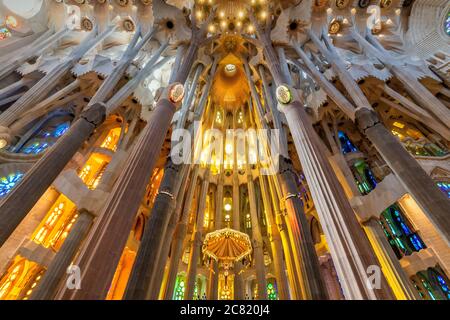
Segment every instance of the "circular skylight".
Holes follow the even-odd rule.
[[[12,12],[18,16],[22,17],[23,18],[28,19],[36,15],[40,10],[42,6],[43,2],[43,0],[28,0],[24,1],[14,0],[2,0],[4,5]]]
[[[227,76],[231,76],[230,77],[235,75],[237,70],[236,66],[233,64],[227,64],[224,69]]]

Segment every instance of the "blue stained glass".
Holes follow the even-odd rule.
[[[394,213],[396,220],[400,225],[402,229],[405,234],[406,235],[410,235],[412,233],[408,226],[405,223],[405,222],[397,209],[394,209]]]
[[[447,296],[450,300],[450,291],[448,286],[446,282],[442,276],[438,275],[437,276],[438,283],[442,290]]]
[[[414,247],[415,247],[416,251],[418,251],[425,248],[420,238],[415,234],[414,234],[409,237],[409,238]]]
[[[357,152],[358,150],[353,144],[345,133],[341,131],[338,131],[338,137],[341,143],[341,147],[343,154],[345,154],[353,152]]]
[[[70,124],[68,121],[57,126],[54,130],[52,134],[56,138],[61,136],[69,129],[70,125]]]
[[[20,172],[16,172],[0,178],[0,197],[2,197],[9,193],[14,187],[22,178],[24,174]]]
[[[437,185],[443,192],[447,194],[448,198],[450,198],[450,183],[446,182],[438,182]]]
[[[38,154],[44,151],[49,146],[48,143],[44,142],[35,142],[33,143],[28,145],[24,148],[23,148],[21,152],[27,154]]]

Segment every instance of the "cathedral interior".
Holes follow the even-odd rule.
[[[443,0],[0,0],[0,300],[450,300],[450,1]]]

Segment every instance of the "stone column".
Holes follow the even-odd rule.
[[[163,240],[170,220],[175,208],[178,190],[174,190],[179,178],[181,169],[181,165],[174,165],[169,158],[165,168],[165,172],[148,221],[146,225],[138,252],[128,283],[124,299],[144,299],[149,298],[152,280],[157,268]]]
[[[287,271],[288,275],[289,286],[291,299],[295,300],[299,300],[302,298],[300,286],[300,275],[297,274],[297,272],[294,261],[294,256],[288,234],[286,224],[284,220],[283,213],[284,210],[281,209],[279,204],[281,201],[277,191],[275,185],[279,181],[274,181],[278,176],[272,176],[272,178],[269,178],[269,186],[272,203],[274,207],[275,223],[279,231],[284,251],[284,255],[286,262]]]
[[[277,282],[278,295],[280,300],[288,300],[289,298],[288,282],[284,263],[283,258],[283,250],[280,233],[274,220],[272,207],[269,195],[268,194],[268,186],[267,177],[260,175],[259,178],[259,183],[264,207],[268,233],[272,251],[273,265],[274,265],[275,275]]]
[[[94,215],[85,209],[80,209],[78,217],[69,234],[60,249],[51,262],[42,279],[39,283],[37,287],[33,292],[30,298],[32,300],[48,300],[53,298],[62,279],[75,256],[80,246],[87,234],[94,219]]]
[[[105,107],[100,104],[96,104],[89,109],[83,112],[79,119],[72,124],[71,129],[58,140],[55,145],[50,148],[32,167],[15,187],[0,203],[0,245],[2,245],[25,217],[36,202],[47,189],[83,143],[90,135],[97,126],[102,123],[105,117]]]
[[[177,184],[181,183],[181,186],[175,186],[176,191],[176,199],[175,208],[170,216],[170,219],[165,233],[160,245],[160,251],[158,259],[154,263],[156,266],[149,290],[149,295],[150,299],[154,300],[158,299],[161,291],[161,287],[164,277],[164,271],[166,268],[172,241],[177,223],[179,219],[185,194],[185,191],[188,180],[190,165],[183,165],[178,177],[177,178]]]
[[[195,165],[194,169],[193,169],[187,193],[185,202],[183,208],[181,219],[178,223],[175,230],[171,247],[171,254],[169,262],[168,273],[164,297],[165,300],[170,300],[173,298],[173,294],[179,263],[183,253],[184,241],[187,231],[187,226],[189,217],[189,213],[191,208],[195,192],[200,168],[199,169],[199,165]]]
[[[136,142],[124,168],[99,215],[105,217],[102,221],[102,225],[97,227],[83,251],[78,264],[82,272],[81,276],[82,286],[80,290],[65,293],[64,298],[77,299],[104,299],[107,293],[117,265],[119,261],[135,218],[138,209],[158,157],[173,116],[176,106],[166,98],[167,92],[158,102],[141,134]],[[103,275],[100,279],[97,274]]]
[[[220,176],[218,179],[216,191],[215,209],[214,224],[214,229],[219,231],[222,227],[222,222],[223,216],[222,218],[223,206],[223,193],[224,187],[223,183],[224,183],[223,171],[221,170]],[[218,300],[218,294],[219,272],[219,267],[217,261],[213,261],[213,267],[210,273],[210,281],[208,297],[209,300]]]
[[[267,291],[266,286],[264,257],[262,236],[259,223],[256,201],[255,188],[253,178],[251,174],[250,167],[247,167],[247,180],[248,194],[250,206],[250,213],[252,229],[252,242],[254,258],[256,273],[256,278],[258,285],[258,299],[263,300],[267,300]]]
[[[305,215],[303,211],[303,206],[299,198],[294,196],[298,193],[294,178],[294,172],[286,170],[279,177],[282,182],[285,199],[291,199],[286,206],[288,215],[286,217],[287,228],[292,245],[292,249],[294,254],[294,262],[301,286],[302,296],[306,299],[326,299],[326,291],[321,279],[320,271],[316,253]],[[254,84],[249,82],[252,95],[258,107],[257,110],[262,109]],[[246,73],[250,81],[250,71],[248,65],[245,63]],[[280,157],[281,165],[286,164],[286,158]],[[284,51],[281,47],[279,51],[284,58]],[[262,112],[259,111],[260,118],[263,118]],[[289,71],[286,65],[285,72]],[[306,256],[301,257],[302,254],[306,254]]]
[[[375,112],[367,109],[359,109],[356,113],[356,121],[360,130],[364,133],[373,144],[405,188],[417,202],[444,239],[449,245],[450,233],[450,223],[448,223],[448,214],[450,211],[450,202],[444,193],[440,190],[432,179],[427,174],[420,165],[403,147],[398,141],[383,125],[379,120]]]
[[[233,174],[233,182],[232,201],[233,205],[232,222],[232,226],[234,230],[240,231],[240,193],[239,180],[238,176],[237,167],[236,153],[235,151]],[[240,273],[242,269],[241,262],[234,263],[234,300],[243,300],[245,297],[245,293],[244,282],[241,274]],[[234,149],[236,151],[236,144]]]
[[[373,246],[374,246],[383,267],[387,269],[383,271],[397,299],[402,300],[419,300],[420,298],[417,291],[414,287],[412,282],[402,268],[398,259],[391,247],[377,219],[375,218],[371,218],[363,223],[366,233]]]
[[[393,299],[392,293],[386,281],[381,275],[381,289],[372,289],[367,282],[368,276],[367,271],[370,266],[380,266],[364,233],[360,226],[344,192],[327,159],[319,138],[313,128],[311,122],[300,101],[296,100],[283,108],[305,175],[310,187],[312,196],[332,255],[344,294],[347,299]]]
[[[185,300],[193,300],[195,286],[197,275],[197,267],[201,252],[203,232],[204,220],[205,209],[206,203],[206,198],[208,193],[209,185],[210,168],[206,167],[201,189],[200,194],[198,207],[196,223],[192,237],[192,243],[188,266],[186,279],[186,283]]]
[[[292,250],[295,258],[294,263],[296,268],[300,283],[301,294],[303,299],[327,299],[327,294],[321,277],[318,259],[307,219],[303,209],[303,205],[298,195],[298,191],[292,166],[289,159],[280,158],[280,180],[284,198],[287,213],[284,217],[286,222],[289,238],[292,246]]]
[[[181,185],[180,172],[183,168],[187,169],[186,164],[179,164],[171,166],[172,170],[166,170],[160,190],[163,190],[158,195],[155,201],[149,221],[145,229],[144,234],[130,278],[125,296],[125,299],[143,299],[146,297],[157,299],[158,294],[156,290],[157,284],[151,284],[156,274],[160,274],[163,270],[170,243],[164,244],[164,235],[166,234],[168,225],[175,208],[175,201]],[[198,65],[187,98],[184,102],[181,110],[182,114],[177,124],[177,128],[184,128],[187,114],[197,88],[200,73],[203,69],[203,65]],[[207,100],[203,97],[209,95],[210,84],[206,84],[201,100],[199,103],[199,118],[202,117],[204,108]],[[167,237],[172,238],[174,229],[169,229]],[[153,297],[149,292],[153,285]],[[162,249],[164,245],[166,257]],[[166,195],[171,195],[169,200]],[[198,133],[194,132],[194,138]],[[159,279],[156,279],[157,283],[160,283]],[[190,135],[194,131],[190,130]]]
[[[388,299],[393,296],[383,276],[381,289],[373,290],[366,285],[367,276],[366,271],[369,266],[378,264],[378,263],[347,199],[342,188],[332,170],[319,139],[306,112],[296,96],[296,92],[291,87],[290,91],[294,94],[294,101],[281,107],[281,111],[284,112],[306,177],[311,187],[311,193],[327,238],[327,242],[332,252],[333,260],[336,264],[343,289],[348,299],[375,299],[384,298]],[[281,71],[280,63],[271,42],[269,33],[264,32],[259,26],[254,16],[250,14],[251,20],[255,23],[258,37],[263,43],[265,57],[276,84],[278,86],[287,82]],[[297,197],[288,195],[286,201]]]

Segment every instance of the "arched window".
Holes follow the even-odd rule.
[[[380,223],[391,246],[399,259],[403,256],[408,255],[426,248],[426,246],[420,237],[411,225],[397,204],[394,204],[388,208],[381,214]]]
[[[425,300],[450,300],[450,290],[449,286],[450,282],[448,278],[440,266],[436,265],[435,267],[431,267],[426,270],[420,271],[410,278],[412,281],[421,298]]]
[[[184,300],[185,288],[185,279],[183,275],[178,275],[176,281],[173,299],[176,300]]]
[[[338,131],[338,137],[340,141],[341,145],[341,150],[343,154],[345,154],[353,152],[357,152],[358,150],[355,146],[350,140],[346,134],[342,131]]]
[[[358,188],[362,195],[366,195],[376,188],[377,182],[371,170],[368,165],[364,160],[361,159],[356,161],[351,168],[353,174]]]
[[[12,173],[6,176],[0,177],[0,198],[3,197],[11,191],[17,183],[21,180],[24,175],[24,174],[20,172],[15,172],[17,173]]]
[[[44,151],[55,143],[69,128],[71,122],[73,118],[71,115],[65,115],[61,116],[56,116],[46,121],[41,128],[37,133],[33,134],[31,138],[27,141],[20,147],[18,152],[28,154],[38,154]]]
[[[278,300],[278,297],[276,285],[274,280],[269,280],[267,284],[267,298],[270,300]]]
[[[438,182],[437,185],[448,197],[449,199],[450,197],[450,183],[448,182],[441,181],[443,182]]]

